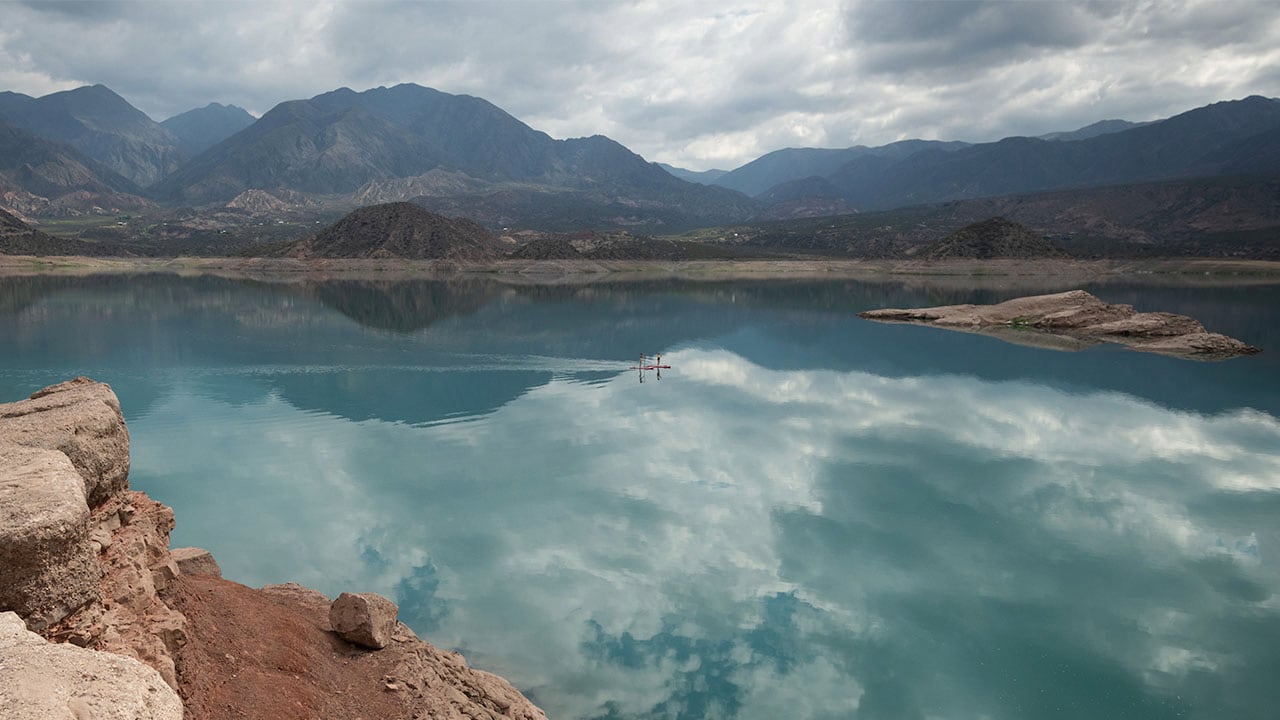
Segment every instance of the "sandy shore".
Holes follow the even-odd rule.
[[[1188,285],[1280,284],[1280,262],[1224,259],[1110,260],[983,260],[917,261],[820,259],[701,261],[544,261],[504,260],[486,264],[462,265],[453,262],[386,259],[317,260],[221,258],[111,258],[0,256],[0,276],[79,275],[114,273],[171,273],[183,275],[203,274],[281,282],[338,279],[398,280],[413,279],[483,278],[509,284],[580,284],[634,280],[684,279],[706,281],[758,279],[846,279],[866,281],[888,280],[934,286],[1013,288],[1052,288],[1120,280]]]

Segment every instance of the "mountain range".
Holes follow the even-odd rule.
[[[82,213],[115,214],[183,205],[267,217],[283,212],[309,212],[334,217],[359,206],[408,200],[433,212],[468,217],[492,229],[521,227],[560,233],[590,228],[660,233],[739,222],[863,212],[961,200],[1209,177],[1280,176],[1280,101],[1257,96],[1217,103],[1147,124],[1108,119],[1076,130],[983,143],[909,139],[877,147],[791,148],[772,152],[731,171],[693,172],[649,162],[606,136],[554,140],[483,99],[404,84],[359,92],[343,88],[307,99],[284,101],[256,119],[240,107],[210,104],[157,123],[105,86],[93,85],[36,98],[12,92],[0,92],[0,205],[30,217]]]
[[[558,140],[530,127],[483,99],[405,84],[357,93],[345,88],[304,100],[281,103],[249,127],[214,146],[151,189],[155,196],[172,203],[202,204],[231,201],[246,190],[282,188],[318,195],[355,197],[385,201],[424,198],[423,205],[451,209],[459,197],[471,211],[461,213],[495,226],[538,219],[536,206],[555,206],[564,221],[682,227],[726,221],[753,212],[753,203],[735,192],[681,181],[605,136]],[[543,228],[555,223],[552,217],[541,220]]]
[[[936,142],[909,140],[873,148],[859,146],[843,149],[798,148],[775,151],[710,181],[774,204],[806,198],[840,200],[852,211],[884,210],[912,205],[1060,189],[1120,185],[1170,179],[1280,172],[1280,100],[1252,96],[1241,100],[1221,102],[1148,124],[1108,119],[1071,132],[1053,133],[1036,138],[1012,137],[989,143]]]

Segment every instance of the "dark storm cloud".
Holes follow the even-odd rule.
[[[1278,95],[1280,8],[1275,2],[1184,0],[1177,2],[891,2],[803,0],[785,5],[759,0],[722,3],[655,0],[649,2],[505,1],[483,2],[24,2],[0,6],[0,88],[36,95],[103,82],[157,120],[213,101],[238,104],[260,114],[283,100],[307,97],[345,85],[357,90],[406,81],[486,98],[536,128],[561,138],[606,133],[650,159],[694,167],[732,167],[778,147],[880,144],[910,137],[983,140],[1069,129],[1111,116],[1141,121],[1248,94]]]
[[[861,66],[873,72],[923,71],[941,69],[955,70],[993,61],[1003,62],[1054,49],[1077,47],[1089,41],[1101,19],[1092,7],[1066,3],[923,0],[918,2],[864,2],[851,5],[844,18],[851,43],[867,49]]]

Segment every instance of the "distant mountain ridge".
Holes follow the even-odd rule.
[[[667,172],[680,179],[701,184],[713,184],[713,182],[729,172],[721,169],[711,169],[703,171],[694,171],[659,162],[657,165]]]
[[[170,132],[103,85],[92,85],[35,98],[20,93],[0,92],[0,118],[19,128],[39,137],[70,145],[141,187],[146,187],[175,170],[185,158],[176,139]]]
[[[788,148],[771,152],[717,178],[713,184],[740,191],[750,196],[757,196],[780,184],[815,177],[827,176],[849,162],[865,156],[897,160],[928,149],[947,151],[968,147],[970,143],[919,140],[911,139],[876,147],[858,146],[840,149],[804,148]]]
[[[159,123],[177,138],[178,148],[188,157],[195,157],[207,149],[253,124],[257,119],[241,107],[216,103],[211,103],[205,107],[193,109],[166,119]]]
[[[1073,131],[1067,131],[1053,132],[1037,136],[1039,139],[1054,141],[1070,141],[1081,140],[1122,131],[1149,124],[1159,121],[1139,122],[1133,122],[1120,119],[1108,119],[1093,123]]]
[[[825,176],[846,203],[857,211],[877,210],[962,199],[1097,186],[1130,184],[1172,179],[1266,171],[1256,157],[1274,157],[1280,145],[1280,101],[1253,96],[1241,100],[1218,103],[1183,113],[1163,121],[1073,141],[1057,141],[1016,137],[946,151],[928,148],[897,160],[875,155],[861,154]]]

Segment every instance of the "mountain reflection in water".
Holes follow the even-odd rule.
[[[1088,289],[1106,300],[1189,314],[1269,352],[1212,365],[1102,348],[1066,353],[1008,345],[989,338],[860,321],[852,314],[870,307],[1006,300],[999,292],[928,291],[890,283],[627,283],[556,287],[423,281],[266,284],[213,278],[141,277],[0,281],[0,386],[7,400],[78,372],[107,381],[120,393],[133,439],[133,485],[176,507],[175,543],[209,547],[230,577],[251,584],[294,580],[326,591],[374,590],[397,599],[406,621],[435,641],[512,680],[557,718],[1269,717],[1278,698],[1280,480],[1280,292],[1274,287],[1221,289],[1109,285]],[[639,384],[626,368],[639,352],[660,352],[673,368],[660,383]]]

